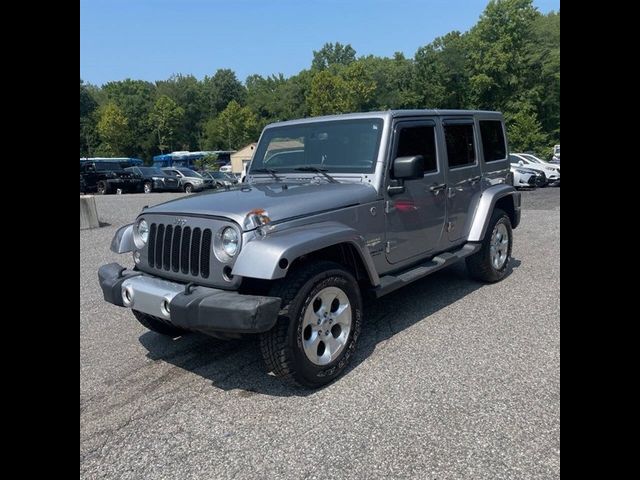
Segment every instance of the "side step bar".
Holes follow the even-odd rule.
[[[430,274],[443,268],[451,265],[478,251],[481,247],[481,243],[467,243],[461,248],[455,251],[442,253],[423,263],[413,267],[403,272],[398,273],[381,277],[381,281],[380,285],[372,290],[377,299],[400,288],[414,281],[425,277]]]

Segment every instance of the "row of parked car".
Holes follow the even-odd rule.
[[[183,167],[169,167],[163,168],[140,166],[132,166],[124,168],[116,162],[80,160],[80,193],[96,193],[100,195],[114,193],[149,193],[159,191],[183,191],[187,193],[202,191],[206,189],[223,188],[238,183],[238,178],[231,173],[215,171],[207,171],[197,172],[191,169]]]
[[[558,154],[554,158],[553,162],[548,162],[530,153],[513,153],[509,155],[509,159],[513,176],[513,183],[516,188],[532,188],[550,186],[560,186],[560,172],[559,145],[558,148]]]

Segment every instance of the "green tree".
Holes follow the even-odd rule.
[[[251,142],[256,141],[259,134],[258,117],[247,107],[243,107],[233,99],[228,105],[217,117],[210,120],[205,124],[204,139],[204,148],[213,150],[220,149],[236,150]]]
[[[322,70],[314,75],[311,84],[311,88],[307,97],[307,101],[311,115],[322,115],[335,114],[349,112],[351,105],[346,81],[341,76],[333,74],[327,70]]]
[[[207,111],[209,115],[214,115],[224,110],[231,101],[235,101],[239,104],[244,104],[246,93],[246,89],[237,78],[235,72],[229,69],[220,69],[211,77],[205,76],[203,83],[203,91],[207,104]]]
[[[157,134],[159,150],[163,153],[167,149],[173,150],[173,140],[176,132],[180,126],[184,116],[184,109],[177,105],[172,99],[164,94],[157,99],[149,117],[151,123]]]
[[[368,110],[372,103],[374,94],[377,86],[375,81],[370,73],[362,62],[357,61],[351,63],[343,69],[342,73],[347,91],[348,107],[348,111],[359,111]]]
[[[526,54],[531,37],[533,21],[539,14],[532,4],[532,0],[491,0],[476,25],[470,30],[468,38],[468,52],[469,60],[468,67],[470,83],[470,103],[473,108],[506,110],[507,103],[515,99],[524,100],[527,69]]]
[[[176,104],[184,110],[184,114],[180,125],[176,128],[174,145],[177,145],[179,150],[194,150],[198,148],[199,144],[199,135],[207,115],[207,110],[203,86],[193,75],[183,75],[177,74],[172,76],[167,80],[160,81],[156,82],[157,94],[160,96],[165,95],[172,99]]]
[[[467,59],[468,52],[467,37],[459,32],[455,31],[435,39],[432,43],[418,49],[415,55],[415,75],[413,85],[419,105],[424,108],[465,108],[468,103],[468,85],[469,81]]]
[[[420,100],[414,91],[413,84],[415,66],[413,61],[405,58],[402,53],[396,52],[393,58],[386,58],[370,55],[357,60],[357,64],[361,65],[367,70],[369,78],[375,83],[375,91],[371,94],[371,98],[364,109],[371,110],[380,110],[404,108],[416,108]]]
[[[339,42],[334,43],[327,43],[318,51],[313,51],[312,69],[319,70],[323,70],[334,65],[348,65],[356,60],[356,52],[350,44],[343,45]]]
[[[285,120],[302,117],[305,113],[304,109],[305,105],[304,86],[300,80],[300,75],[286,79],[283,74],[269,76],[265,78],[259,75],[252,75],[246,78],[247,98],[247,105],[262,119],[266,122]]]
[[[98,145],[99,140],[96,130],[96,122],[94,113],[97,109],[98,105],[87,85],[80,78],[80,157],[92,156]]]
[[[538,119],[534,109],[531,105],[521,105],[514,114],[506,113],[505,118],[510,150],[516,152],[524,152],[528,151],[541,152],[546,152],[549,147],[549,140],[547,136],[543,131],[542,126]]]
[[[97,131],[102,142],[100,151],[111,156],[125,156],[130,148],[131,138],[131,134],[129,122],[122,110],[114,103],[109,103],[100,108],[99,117],[97,124]]]
[[[540,15],[535,18],[532,29],[532,39],[527,49],[528,79],[527,89],[536,92],[536,109],[544,130],[552,136],[554,144],[559,142],[560,115],[560,12],[551,12],[546,15]]]
[[[121,110],[128,121],[131,134],[131,141],[129,147],[121,154],[137,156],[149,159],[159,151],[157,147],[157,137],[148,119],[155,102],[156,96],[155,85],[149,82],[138,80],[127,79],[122,81],[112,82],[105,84],[102,89],[105,93],[106,103],[115,103]]]

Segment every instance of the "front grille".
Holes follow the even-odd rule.
[[[190,272],[192,276],[208,278],[210,273],[210,254],[212,233],[210,229],[184,227],[176,226],[152,223],[149,232],[147,261],[150,267],[160,270],[179,272],[186,274]]]

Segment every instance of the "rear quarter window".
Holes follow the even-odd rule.
[[[503,160],[507,157],[506,150],[506,146],[502,122],[498,120],[479,120],[484,160],[486,162],[490,162],[499,160]]]

